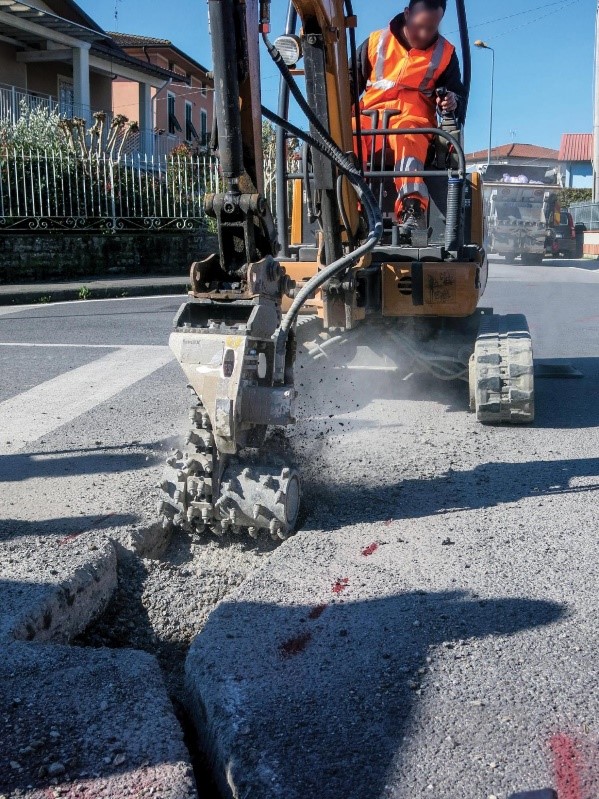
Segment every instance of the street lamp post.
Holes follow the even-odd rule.
[[[490,165],[491,160],[492,148],[493,124],[494,96],[495,61],[495,52],[494,48],[490,46],[482,40],[475,41],[475,46],[481,49],[488,50],[492,53],[492,63],[491,86],[490,115],[489,137],[488,160],[487,165]]]

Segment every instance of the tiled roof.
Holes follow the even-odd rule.
[[[173,44],[171,40],[140,35],[115,32],[108,32],[112,39],[118,46],[124,49],[139,48],[166,48],[171,50],[176,54],[184,59],[205,75],[208,75],[208,69],[192,57]]]
[[[557,150],[529,144],[512,143],[493,148],[491,152],[493,159],[506,158],[538,159],[539,160],[557,160],[559,154]],[[484,160],[488,157],[488,150],[482,150],[473,153],[467,154],[465,159],[469,162]]]
[[[561,145],[559,153],[559,160],[566,162],[589,162],[593,160],[593,134],[584,134],[565,134],[562,136]]]
[[[152,47],[150,46],[167,47],[172,46],[172,42],[168,39],[156,38],[133,34],[129,34],[114,32],[110,32],[109,34],[114,41],[121,47]]]

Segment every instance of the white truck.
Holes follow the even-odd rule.
[[[512,262],[520,255],[523,263],[540,264],[545,254],[549,251],[556,212],[560,211],[557,178],[557,170],[549,170],[545,167],[501,165],[494,164],[487,167],[483,174],[485,207],[488,239],[487,244],[488,252],[504,256]]]

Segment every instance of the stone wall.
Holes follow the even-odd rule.
[[[20,283],[72,278],[137,275],[184,275],[188,273],[190,264],[215,248],[214,239],[203,231],[192,232],[167,232],[99,234],[61,232],[31,233],[10,233],[0,234],[0,283]]]

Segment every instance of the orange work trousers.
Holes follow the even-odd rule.
[[[431,137],[423,134],[402,134],[386,136],[386,152],[392,154],[394,169],[398,171],[423,171],[427,156]],[[404,200],[409,197],[416,197],[427,209],[429,204],[429,192],[422,177],[396,177],[395,182],[398,193],[395,209],[397,216],[401,213]],[[374,129],[376,121],[374,116],[361,115],[362,134],[362,156],[365,167],[369,164],[373,151],[373,138],[375,158],[372,170],[380,171],[381,158],[385,137],[368,135],[367,131]],[[388,129],[407,129],[436,126],[427,118],[406,112],[389,118]],[[377,128],[383,128],[384,116],[384,109],[380,109]],[[357,154],[357,143],[355,148]]]

